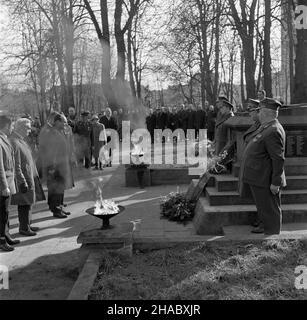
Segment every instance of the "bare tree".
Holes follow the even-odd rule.
[[[234,25],[238,32],[241,39],[245,63],[245,68],[246,88],[248,97],[254,97],[256,93],[255,73],[256,69],[256,64],[254,47],[255,31],[256,9],[258,0],[252,0],[248,1],[248,3],[244,0],[239,0],[240,10],[240,14],[235,2],[235,0],[228,0],[230,7]]]

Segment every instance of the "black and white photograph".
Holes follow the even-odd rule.
[[[206,301],[307,301],[307,0],[0,0],[0,306],[9,301],[97,301],[102,319],[137,318],[143,319],[176,317],[200,318],[207,314]]]

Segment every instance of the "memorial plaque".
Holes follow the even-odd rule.
[[[307,131],[288,131],[287,134],[286,153],[286,157],[289,158],[294,158],[307,157]]]

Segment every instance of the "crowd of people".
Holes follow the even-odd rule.
[[[166,107],[158,108],[154,110],[150,109],[149,115],[147,116],[146,121],[147,128],[151,135],[153,141],[156,139],[155,134],[155,130],[163,130],[169,129],[173,132],[181,128],[187,137],[187,130],[194,130],[198,133],[200,129],[208,129],[208,136],[210,140],[214,140],[215,124],[215,120],[217,116],[218,112],[216,107],[210,105],[206,102],[204,109],[200,104],[197,108],[192,104],[186,104],[179,107]]]

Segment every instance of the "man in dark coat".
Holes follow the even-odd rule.
[[[203,110],[201,105],[199,105],[196,112],[195,117],[195,125],[197,137],[199,137],[199,131],[206,128],[206,112]]]
[[[187,108],[188,115],[187,120],[188,118],[188,124],[187,129],[191,130],[196,129],[196,112],[193,105],[191,104],[189,105],[188,106],[188,110]]]
[[[63,211],[64,201],[64,192],[74,187],[74,182],[71,163],[71,150],[67,138],[64,133],[65,125],[67,120],[62,114],[54,113],[48,127],[43,130],[40,137],[40,153],[45,154],[42,158],[44,172],[47,176],[48,199],[48,203],[50,210],[55,218],[64,219],[71,213]]]
[[[92,128],[91,124],[89,120],[89,112],[83,112],[81,115],[82,119],[76,123],[73,133],[75,134],[75,144],[77,151],[77,157],[80,164],[85,166],[86,169],[90,169],[91,165],[92,156],[91,153],[91,136]]]
[[[39,201],[46,200],[40,181],[37,169],[30,148],[25,139],[31,133],[31,121],[27,119],[18,119],[15,124],[13,133],[10,137],[10,141],[14,151],[15,168],[18,191],[18,193],[12,196],[11,204],[18,206],[19,229],[19,233],[24,236],[35,236],[38,229],[31,226],[31,221],[30,214],[32,205]]]
[[[278,112],[281,105],[277,100],[265,98],[260,104],[260,108],[259,118],[261,125],[259,129],[254,133],[253,137],[248,144],[243,155],[240,175],[242,182],[250,188],[255,202],[260,219],[264,224],[258,227],[251,232],[255,233],[263,233],[270,235],[280,234],[282,223],[281,196],[281,189],[286,186],[286,181],[284,168],[285,158],[286,135],[284,130],[278,119]]]
[[[207,130],[208,140],[213,142],[215,138],[215,130],[216,120],[217,114],[213,105],[212,105],[210,106],[209,106],[207,111],[206,114],[206,124]]]
[[[153,144],[154,142],[154,132],[156,125],[156,115],[154,113],[153,109],[150,109],[149,112],[149,114],[146,119],[147,130],[148,130],[151,136],[152,142]]]
[[[222,101],[222,105],[220,108],[220,112],[221,116],[220,117],[218,121],[217,119],[215,130],[215,139],[216,153],[217,157],[223,150],[226,146],[228,142],[228,129],[229,129],[226,123],[230,118],[234,116],[233,111],[233,106],[230,102],[226,101]]]
[[[8,116],[4,115],[0,115],[0,250],[7,252],[14,251],[13,245],[16,245],[20,243],[20,241],[12,239],[9,233],[9,205],[12,194],[13,196],[16,192],[15,175],[15,167],[14,162],[13,149],[7,137],[12,133],[12,121]]]
[[[109,147],[109,158],[110,156],[108,167],[112,167],[112,161],[113,151],[116,147],[115,142],[110,140],[112,140],[112,135],[110,131],[109,130],[119,131],[118,130],[117,123],[115,118],[113,116],[112,110],[109,108],[107,108],[106,111],[106,115],[104,116],[100,119],[100,123],[104,125],[105,127],[106,132],[107,136],[107,142],[108,144],[112,143],[111,144]]]

